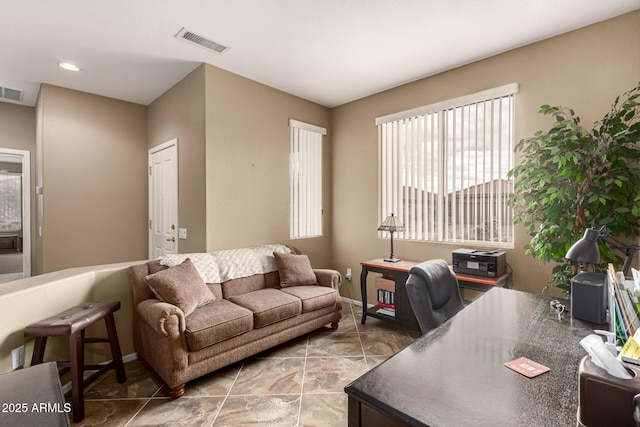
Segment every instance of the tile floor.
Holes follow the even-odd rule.
[[[85,419],[73,426],[267,426],[271,427],[314,426],[334,427],[347,425],[347,396],[343,390],[346,385],[413,342],[421,334],[374,318],[368,318],[366,325],[360,325],[361,307],[345,302],[343,306],[343,318],[337,331],[324,328],[189,383],[184,396],[175,400],[170,399],[167,388],[142,361],[126,362],[127,380],[126,384],[118,384],[113,372],[108,373],[85,391]]]

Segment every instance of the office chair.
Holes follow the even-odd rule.
[[[430,330],[438,326],[464,308],[456,276],[450,269],[446,261],[439,259],[420,263],[411,269],[405,286],[410,303],[423,335]]]

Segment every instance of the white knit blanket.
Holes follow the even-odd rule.
[[[224,250],[207,253],[171,254],[159,258],[161,264],[169,267],[179,265],[189,257],[205,283],[221,283],[229,280],[276,271],[277,266],[273,252],[291,253],[291,249],[284,245],[276,244],[245,248]]]

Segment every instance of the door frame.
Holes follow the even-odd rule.
[[[174,212],[176,220],[176,228],[178,227],[179,221],[178,213],[179,213],[178,205],[179,197],[179,180],[178,175],[179,171],[178,160],[179,156],[178,143],[178,139],[174,138],[166,142],[153,147],[148,150],[148,229],[148,255],[149,259],[154,259],[153,246],[153,230],[150,222],[152,218],[152,209],[154,205],[152,190],[152,177],[150,172],[152,165],[152,155],[175,146],[176,162],[176,173],[175,177],[176,181],[176,203]],[[176,235],[175,244],[176,253],[179,253],[179,240]]]
[[[11,149],[5,148],[0,148],[0,155],[5,154],[16,156],[21,156],[22,172],[22,218],[23,226],[22,235],[23,239],[22,244],[22,248],[23,260],[22,264],[23,270],[23,277],[31,277],[31,179],[30,152],[26,150]]]

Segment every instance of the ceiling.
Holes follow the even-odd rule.
[[[23,101],[15,103],[31,106],[35,104],[41,82],[147,105],[204,62],[328,107],[332,107],[521,46],[620,15],[640,8],[640,0],[262,0],[2,0],[2,24],[0,28],[0,86],[24,91]],[[229,47],[223,54],[216,53],[174,37],[184,27],[197,34]],[[73,62],[82,69],[78,72],[65,71],[56,65],[59,60]]]

